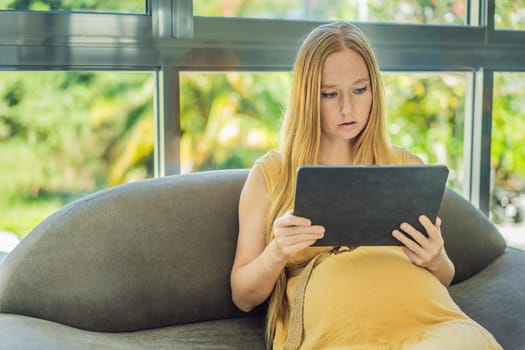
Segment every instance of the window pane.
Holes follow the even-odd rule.
[[[291,84],[291,75],[287,73],[181,73],[181,123],[182,129],[181,152],[181,173],[218,168],[228,168],[251,167],[254,160],[268,150],[278,146],[278,131],[282,113],[287,100]],[[466,77],[465,73],[385,73],[384,78],[388,93],[390,118],[389,131],[394,144],[405,147],[423,159],[424,163],[445,164],[450,168],[449,185],[461,192],[463,181],[463,124]]]
[[[495,27],[499,29],[506,29],[525,30],[525,0],[496,0],[495,3]]]
[[[403,147],[420,157],[427,164],[446,164],[450,171],[447,185],[461,193],[463,188],[464,180],[464,145],[464,106],[466,86],[466,73],[384,73],[384,82],[387,95],[389,114],[389,133],[393,144]]]
[[[21,10],[44,11],[72,11],[97,12],[137,13],[142,14],[146,13],[146,0],[129,0],[125,1],[117,0],[2,0],[0,3],[0,10]]]
[[[210,169],[233,168],[247,168],[252,166],[254,160],[269,150],[277,147],[279,122],[290,88],[290,73],[235,73],[181,73],[181,172],[184,173]]]
[[[492,173],[491,210],[491,218],[498,226],[503,235],[507,238],[508,243],[512,245],[518,245],[525,248],[525,224],[524,220],[525,212],[525,133],[525,73],[494,73],[494,96],[491,153]]]
[[[154,127],[153,104],[154,76],[149,72],[0,72],[0,194],[0,231],[11,231],[22,237],[40,221],[65,204],[84,195],[106,187],[153,176]]]
[[[411,0],[386,1],[382,0],[351,0],[347,1],[331,0],[292,0],[288,1],[276,0],[263,1],[237,0],[232,1],[226,0],[194,0],[194,14],[200,16],[244,17],[261,18],[306,19],[317,20],[337,20],[409,23],[464,25],[466,20],[466,0],[447,0],[443,1]]]

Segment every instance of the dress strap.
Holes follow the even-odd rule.
[[[291,300],[290,301],[290,316],[288,325],[288,334],[284,346],[284,350],[296,350],[301,346],[303,335],[303,312],[306,287],[311,274],[314,268],[330,255],[330,252],[321,252],[312,259],[310,261],[298,275],[294,292]]]
[[[328,250],[320,252],[314,257],[306,265],[302,264],[294,265],[287,267],[286,272],[288,277],[298,276],[293,294],[289,301],[290,307],[290,315],[288,325],[288,334],[284,346],[284,350],[298,350],[303,340],[303,313],[306,288],[312,272],[314,268],[325,260],[328,256],[351,252],[358,247],[352,246],[336,246]]]

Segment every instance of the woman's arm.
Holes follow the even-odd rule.
[[[232,291],[232,299],[236,306],[243,311],[249,311],[266,300],[270,296],[277,279],[290,257],[306,247],[313,244],[324,233],[324,228],[317,226],[312,226],[308,219],[296,217],[290,211],[274,221],[275,237],[268,245],[265,244],[266,238],[266,224],[270,203],[269,197],[262,171],[257,164],[251,170],[241,193],[239,204],[239,233],[235,258],[231,273],[230,280]]]

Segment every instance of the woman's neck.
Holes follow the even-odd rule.
[[[318,164],[323,165],[336,165],[353,164],[353,156],[352,145],[347,141],[343,142],[333,143],[321,142],[318,158]]]

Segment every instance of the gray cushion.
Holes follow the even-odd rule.
[[[463,282],[453,285],[450,289],[451,295],[463,311],[490,331],[494,337],[498,340],[504,349],[525,349],[525,323],[522,318],[525,313],[525,285],[523,277],[525,269],[525,251],[509,247],[503,254],[479,273]]]
[[[142,350],[146,349],[163,350],[187,350],[210,349],[222,350],[226,349],[235,350],[243,349],[258,350],[265,350],[264,337],[264,321],[262,317],[248,317],[215,321],[211,321],[142,331],[121,333],[103,333],[81,330],[51,322],[17,315],[0,314],[0,350],[56,350],[60,349],[75,350]]]
[[[236,246],[238,197],[248,170],[229,170],[167,177],[132,183],[102,191],[81,199],[63,208],[45,220],[22,241],[0,265],[0,312],[12,313],[45,319],[84,329],[99,331],[128,331],[166,326],[197,321],[233,317],[242,314],[231,302],[229,276]]]
[[[446,189],[440,210],[438,215],[442,220],[442,233],[445,241],[445,245],[448,255],[455,265],[456,271],[453,282],[456,283],[462,281],[479,272],[497,257],[502,254],[506,247],[506,242],[499,232],[496,226],[489,221],[485,215],[457,193],[450,189]]]

